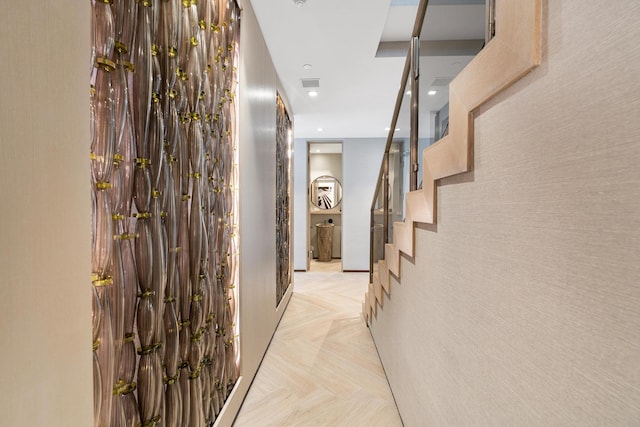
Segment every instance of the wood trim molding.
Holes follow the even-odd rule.
[[[378,278],[384,290],[389,297],[391,294],[391,288],[389,278],[389,274],[388,269],[384,260],[380,260],[378,263]]]
[[[394,242],[385,245],[385,263],[378,266],[378,283],[389,286],[390,281],[389,272],[400,278],[400,251],[413,258],[414,254],[414,223],[435,223],[437,210],[436,187],[439,179],[470,171],[473,163],[473,111],[537,67],[541,61],[541,0],[496,0],[496,35],[449,85],[449,134],[423,151],[423,188],[407,193],[405,222],[394,223]],[[368,298],[364,301],[375,306],[364,309],[376,313],[375,298]]]

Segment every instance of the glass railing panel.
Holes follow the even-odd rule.
[[[405,88],[405,95],[403,96],[398,118],[393,134],[392,142],[389,148],[388,158],[389,158],[389,181],[388,234],[389,242],[393,241],[393,223],[403,221],[405,214],[405,195],[409,190],[410,170],[410,160],[409,156],[410,140],[410,104],[411,100],[410,91]]]
[[[451,80],[451,76],[434,76],[429,67],[430,57],[420,57],[420,68],[423,73],[420,79],[420,83],[418,125],[418,176],[417,180],[418,184],[418,188],[422,188],[423,174],[423,163],[422,154],[424,150],[442,137],[447,132],[448,116],[448,98],[449,96],[448,85]]]
[[[377,187],[377,191],[375,195],[371,210],[371,234],[370,238],[371,250],[371,261],[370,270],[372,273],[376,273],[378,268],[377,263],[379,260],[384,259],[384,246],[386,242],[385,229],[385,212],[383,188],[384,188],[384,177],[380,175]]]
[[[409,190],[408,145],[408,140],[404,139],[393,140],[388,156],[389,160],[388,187],[389,196],[388,211],[388,217],[389,227],[388,236],[389,242],[393,240],[393,226],[394,222],[404,221],[404,205],[405,193]]]
[[[406,216],[405,208],[406,192],[422,187],[424,165],[422,161],[424,150],[448,133],[449,109],[449,84],[480,50],[484,44],[485,23],[490,17],[481,1],[466,4],[454,14],[464,20],[465,35],[454,35],[441,25],[442,21],[450,19],[449,7],[461,7],[456,5],[440,4],[428,7],[428,1],[421,1],[418,7],[411,40],[407,40],[408,52],[391,123],[388,128],[388,141],[371,210],[371,231],[370,270],[373,275],[377,261],[384,258],[384,244],[394,240],[394,222],[403,222]]]
[[[452,27],[459,27],[452,19],[460,20],[465,23],[465,33],[447,34],[443,33],[441,24],[443,17],[452,6],[431,5],[427,7],[425,18],[420,35],[419,77],[418,152],[418,187],[421,188],[423,167],[422,160],[422,151],[448,133],[449,113],[449,84],[459,74],[481,49],[484,44],[487,14],[485,4],[479,3],[457,6],[456,13],[447,14],[447,22],[450,22]]]

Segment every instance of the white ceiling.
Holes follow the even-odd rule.
[[[297,7],[292,0],[251,0],[277,72],[293,112],[295,138],[318,139],[372,137],[386,137],[393,112],[406,56],[375,57],[380,42],[407,41],[411,34],[417,8],[417,0],[308,0],[303,7]],[[431,40],[483,39],[484,5],[476,5],[483,0],[431,0],[423,33]],[[466,56],[422,56],[421,61],[421,136],[431,136],[429,112],[440,109],[447,101],[446,88],[438,88],[438,95],[427,96],[428,87],[435,78],[455,76],[472,57]],[[320,78],[317,98],[308,97],[308,89],[302,87],[300,79]],[[398,123],[400,137],[408,134],[408,115]],[[467,3],[467,5],[441,5],[441,3]],[[306,63],[312,65],[310,69],[303,68]],[[408,105],[403,105],[403,111],[408,112]]]

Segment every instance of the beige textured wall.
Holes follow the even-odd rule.
[[[640,426],[640,79],[640,3],[634,0],[587,2],[577,0],[543,1],[543,63],[538,69],[481,109],[475,121],[475,167],[472,173],[445,180],[438,190],[438,225],[416,229],[416,261],[401,260],[401,284],[393,283],[391,294],[370,327],[406,426]]]
[[[90,254],[89,97],[88,88],[90,3],[66,0],[51,2],[0,2],[0,169],[0,367],[0,426],[89,426],[93,424]]]

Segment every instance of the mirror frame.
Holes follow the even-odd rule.
[[[336,178],[330,175],[323,175],[315,178],[309,185],[309,200],[312,206],[322,211],[329,211],[337,208],[341,205],[342,201],[342,185],[340,181]],[[318,184],[324,181],[328,181],[332,180],[336,185],[333,190],[334,195],[333,200],[333,205],[329,207],[325,207],[321,206],[318,202]]]

